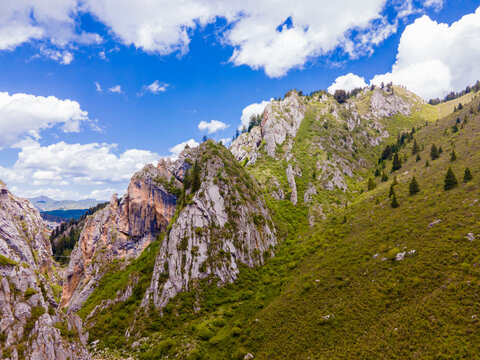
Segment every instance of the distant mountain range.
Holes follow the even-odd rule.
[[[87,209],[96,205],[102,201],[94,199],[84,199],[76,201],[74,200],[55,200],[50,198],[46,196],[37,196],[39,197],[30,198],[29,200],[35,207],[41,211],[64,210],[68,210]]]

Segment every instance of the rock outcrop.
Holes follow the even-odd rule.
[[[32,359],[90,359],[84,345],[85,338],[82,333],[82,321],[75,315],[65,316],[58,308],[58,304],[53,291],[59,287],[54,270],[51,247],[44,228],[43,221],[38,212],[28,200],[17,198],[9,192],[4,183],[0,181],[0,342],[0,359],[11,359],[27,358]],[[70,330],[71,339],[63,337],[60,329]]]
[[[247,158],[247,164],[253,164],[257,161],[259,148],[264,147],[266,152],[269,156],[274,157],[277,145],[282,144],[288,136],[295,137],[299,127],[305,115],[305,106],[300,95],[295,91],[290,91],[282,101],[274,101],[267,105],[264,110],[263,119],[260,126],[253,127],[250,132],[243,133],[231,143],[230,150],[238,161],[243,161]]]
[[[177,199],[184,176],[191,165],[185,158],[196,149],[190,149],[184,151],[177,161],[161,160],[156,167],[148,165],[134,175],[131,180],[126,194],[119,200],[115,194],[112,198],[109,205],[87,218],[79,240],[71,255],[62,296],[62,306],[74,312],[80,309],[114,259],[129,259],[138,257],[145,248],[165,229],[174,215]]]
[[[185,199],[171,228],[162,243],[156,262],[151,284],[142,302],[143,307],[147,307],[152,304],[161,309],[179,292],[191,289],[194,280],[208,278],[214,283],[221,284],[234,281],[239,273],[239,264],[244,264],[251,267],[262,264],[266,253],[273,256],[273,248],[276,244],[275,230],[263,198],[256,185],[250,177],[232,156],[228,150],[210,140],[200,146],[196,159],[191,160],[198,162],[198,170],[193,169],[192,177],[201,181],[197,189],[186,186],[184,195]]]

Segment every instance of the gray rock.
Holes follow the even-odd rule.
[[[295,205],[297,204],[297,190],[294,176],[294,172],[290,163],[287,167],[286,172],[287,179],[289,184],[292,191],[291,194],[291,199],[290,197],[291,202]]]

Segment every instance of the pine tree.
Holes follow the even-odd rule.
[[[393,181],[393,185],[397,185],[398,183],[396,175],[395,174]]]
[[[456,155],[454,150],[452,150],[451,155],[450,161],[452,162],[456,160]]]
[[[456,177],[451,168],[452,167],[449,167],[446,174],[444,181],[444,190],[449,190],[454,188],[458,185],[458,181]]]
[[[437,148],[435,144],[432,144],[431,150],[430,153],[431,160],[434,160],[438,158],[439,157],[439,153]]]
[[[392,183],[390,187],[389,196],[390,199],[394,193],[394,183]]]
[[[393,195],[391,205],[392,208],[398,208],[399,206],[399,204],[397,200],[395,192],[393,192]]]
[[[420,149],[419,148],[418,144],[417,143],[415,138],[414,141],[412,149],[412,154],[414,155],[418,153]]]
[[[200,173],[200,168],[197,161],[196,160],[192,170],[192,184],[191,182],[192,190],[192,194],[196,192],[200,188],[201,184]]]
[[[418,183],[414,175],[409,185],[409,193],[410,195],[414,195],[418,193],[420,190],[419,184]]]
[[[397,153],[396,151],[393,159],[392,168],[391,172],[393,172],[400,169],[402,165],[401,166],[401,161],[398,155],[398,151]]]
[[[373,179],[371,178],[370,177],[368,183],[367,187],[369,191],[374,189],[375,187],[376,189],[376,185]]]
[[[377,177],[381,175],[380,172],[381,171],[377,168],[374,173],[374,176]]]
[[[384,182],[388,181],[388,177],[386,173],[385,172],[382,174],[381,181]]]
[[[467,166],[464,173],[464,182],[467,182],[473,179],[473,177],[469,168]]]
[[[438,148],[438,154],[441,155],[439,154],[443,153],[443,150],[441,146]]]
[[[421,160],[421,158],[419,154],[417,154],[416,161],[417,162]]]
[[[429,167],[429,162],[430,161],[426,160],[425,167]]]

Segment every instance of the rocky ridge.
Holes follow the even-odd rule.
[[[165,229],[175,213],[177,197],[176,191],[183,180],[184,175],[191,165],[185,160],[189,153],[187,149],[175,163],[165,160],[160,161],[156,167],[150,164],[146,166],[132,177],[126,194],[119,200],[114,193],[109,205],[86,219],[79,241],[72,252],[62,296],[62,306],[74,312],[80,309],[88,297],[94,290],[100,278],[104,275],[112,261],[116,259],[127,260],[138,257],[145,248]],[[163,179],[169,179],[168,183]]]
[[[181,291],[190,289],[195,280],[207,278],[218,284],[235,281],[239,272],[239,263],[252,267],[262,264],[265,255],[272,256],[277,241],[273,224],[262,196],[252,179],[235,160],[227,149],[210,140],[200,145],[195,161],[199,169],[198,178],[202,180],[198,189],[190,188],[185,189],[185,200],[161,246],[156,262],[151,284],[142,302],[144,307],[152,303],[158,308],[163,308],[169,300]]]
[[[11,194],[4,183],[0,181],[0,328],[0,358],[16,360],[26,358],[38,360],[49,359],[90,359],[85,347],[86,338],[82,332],[82,322],[79,317],[73,314],[66,316],[59,310],[55,294],[59,286],[59,280],[55,272],[50,244],[40,214],[28,200],[18,198]]]

